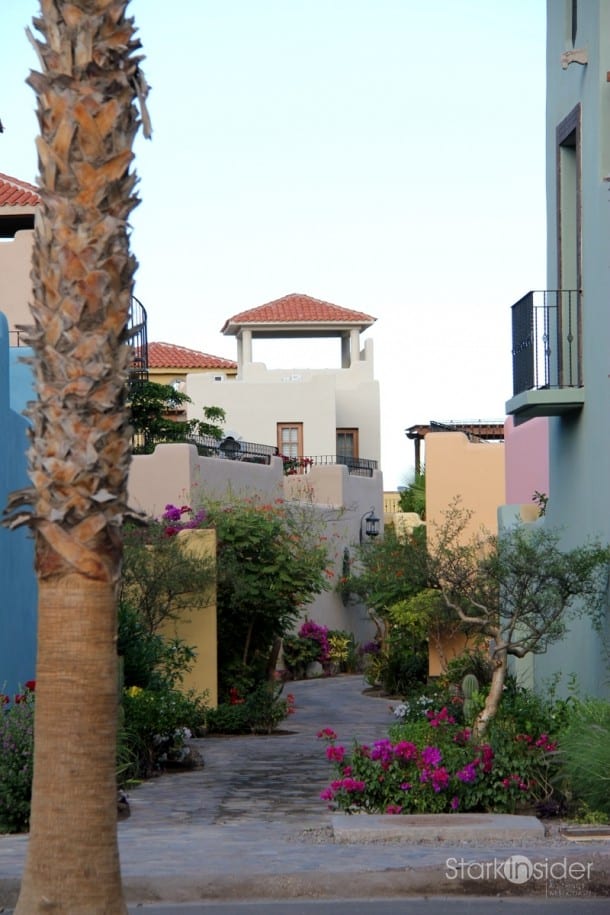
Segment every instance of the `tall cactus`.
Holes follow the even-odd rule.
[[[471,673],[464,676],[461,685],[461,689],[463,697],[463,710],[464,718],[467,724],[472,724],[475,717],[475,706],[474,695],[478,693],[479,687],[478,678]]]

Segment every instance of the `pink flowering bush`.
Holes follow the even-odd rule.
[[[326,626],[319,624],[312,620],[306,619],[299,629],[297,635],[286,635],[283,640],[283,655],[284,663],[290,675],[296,679],[306,676],[308,664],[319,662],[328,674],[331,657],[331,646],[328,636],[333,634]]]
[[[206,526],[207,512],[203,509],[199,509],[195,512],[190,506],[186,505],[178,507],[171,504],[167,504],[161,521],[165,523],[163,532],[165,537],[171,537],[176,535],[182,530],[191,530],[200,528]]]
[[[321,796],[331,807],[342,811],[397,814],[482,811],[509,812],[535,805],[548,798],[550,792],[550,768],[553,764],[556,745],[547,734],[511,734],[509,730],[498,729],[483,743],[476,742],[470,730],[457,722],[444,706],[438,710],[428,710],[423,720],[392,726],[389,737],[369,745],[356,742],[349,751],[339,743],[337,735],[329,727],[319,732],[318,737],[326,742],[326,757],[333,766],[336,776]]]
[[[317,659],[323,665],[329,661],[330,655],[330,648],[328,638],[329,632],[328,627],[318,624],[312,620],[306,620],[300,627],[298,634],[301,639],[308,639],[317,644],[318,648]]]

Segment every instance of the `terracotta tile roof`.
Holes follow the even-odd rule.
[[[148,346],[148,362],[149,368],[188,369],[196,368],[205,369],[230,369],[237,370],[237,363],[232,360],[208,354],[177,345],[161,342],[150,342]]]
[[[376,319],[361,312],[341,307],[325,301],[302,294],[294,293],[235,315],[227,320],[222,329],[222,333],[235,333],[237,327],[246,324],[283,324],[294,325],[313,324],[360,325],[363,329],[373,324]]]
[[[33,185],[15,178],[0,173],[0,206],[19,207],[26,207],[34,206],[40,203],[40,197],[37,188]]]

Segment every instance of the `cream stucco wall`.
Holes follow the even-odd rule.
[[[166,505],[199,504],[207,497],[220,498],[229,491],[238,497],[255,493],[266,498],[273,498],[283,495],[283,464],[279,458],[271,458],[271,465],[260,465],[217,458],[200,458],[194,446],[185,444],[166,444],[157,446],[153,454],[134,456],[131,461],[128,486],[129,505],[149,516],[158,517],[162,515]]]
[[[224,368],[212,368],[190,369],[180,367],[168,368],[159,368],[149,367],[148,372],[150,381],[158,384],[169,385],[178,380],[182,381],[186,384],[188,374],[198,374],[210,376],[210,380],[219,377],[223,377],[223,382],[214,381],[215,384],[224,383],[229,380],[234,380],[237,373],[237,369]],[[206,406],[213,406],[216,404],[206,404]]]
[[[348,469],[343,465],[313,466],[306,475],[284,476],[284,491],[286,499],[314,505],[326,528],[325,534],[330,556],[328,590],[321,593],[303,610],[302,617],[306,616],[331,628],[351,631],[358,642],[367,642],[373,637],[374,627],[365,607],[361,604],[344,605],[336,587],[343,572],[344,551],[347,550],[350,560],[355,560],[360,543],[360,533],[363,528],[363,517],[372,508],[379,519],[379,537],[383,532],[383,484],[381,472],[376,472],[370,477],[363,477],[347,473]]]
[[[316,370],[302,369],[268,370],[262,363],[249,363],[242,367],[240,379],[223,384],[215,383],[210,376],[189,374],[187,378],[187,393],[193,402],[188,409],[188,418],[198,418],[203,406],[221,406],[227,414],[225,429],[245,440],[271,445],[277,444],[277,423],[303,423],[303,454],[308,455],[334,455],[336,451],[336,428],[358,428],[359,457],[380,462],[380,405],[379,384],[373,379],[372,357],[354,363],[350,368]]]
[[[269,372],[263,381],[237,381],[221,385],[202,375],[188,375],[187,392],[193,403],[188,406],[188,418],[197,418],[206,404],[221,407],[226,411],[225,429],[243,440],[275,446],[277,439],[277,423],[299,422],[303,424],[303,454],[334,454],[336,449],[335,438],[336,401],[334,379],[331,374],[287,373],[282,377]]]
[[[31,325],[31,317],[29,306],[31,295],[31,282],[30,277],[33,234],[32,230],[23,230],[16,233],[14,239],[0,240],[0,311],[4,312],[7,318],[10,331],[14,330],[16,325]]]
[[[134,456],[131,461],[128,480],[128,500],[130,507],[150,517],[161,517],[167,504],[181,505],[190,501],[193,487],[200,477],[196,447],[184,444],[157,445],[153,454]]]

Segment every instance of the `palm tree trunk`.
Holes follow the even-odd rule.
[[[122,556],[121,527],[127,511],[127,479],[130,456],[130,428],[125,403],[131,353],[126,333],[136,260],[129,254],[128,217],[137,200],[133,195],[132,146],[139,123],[134,100],[145,95],[146,86],[138,68],[133,20],[126,18],[127,0],[41,0],[41,18],[33,21],[43,39],[34,39],[42,70],[28,79],[37,94],[40,131],[38,142],[41,205],[37,214],[32,266],[34,327],[28,328],[38,397],[29,412],[32,423],[29,467],[32,489],[13,495],[8,507],[29,509],[13,515],[12,524],[26,523],[34,530],[39,591],[39,616],[33,793],[30,842],[16,915],[126,913],[121,886],[116,825],[116,742],[118,691],[116,644],[116,597]]]
[[[30,845],[17,913],[60,912],[125,913],[123,904],[116,836],[117,800],[116,782],[117,660],[115,645],[116,621],[114,588],[107,583],[95,581],[76,573],[40,583],[39,651],[35,719],[35,788],[32,804]]]

